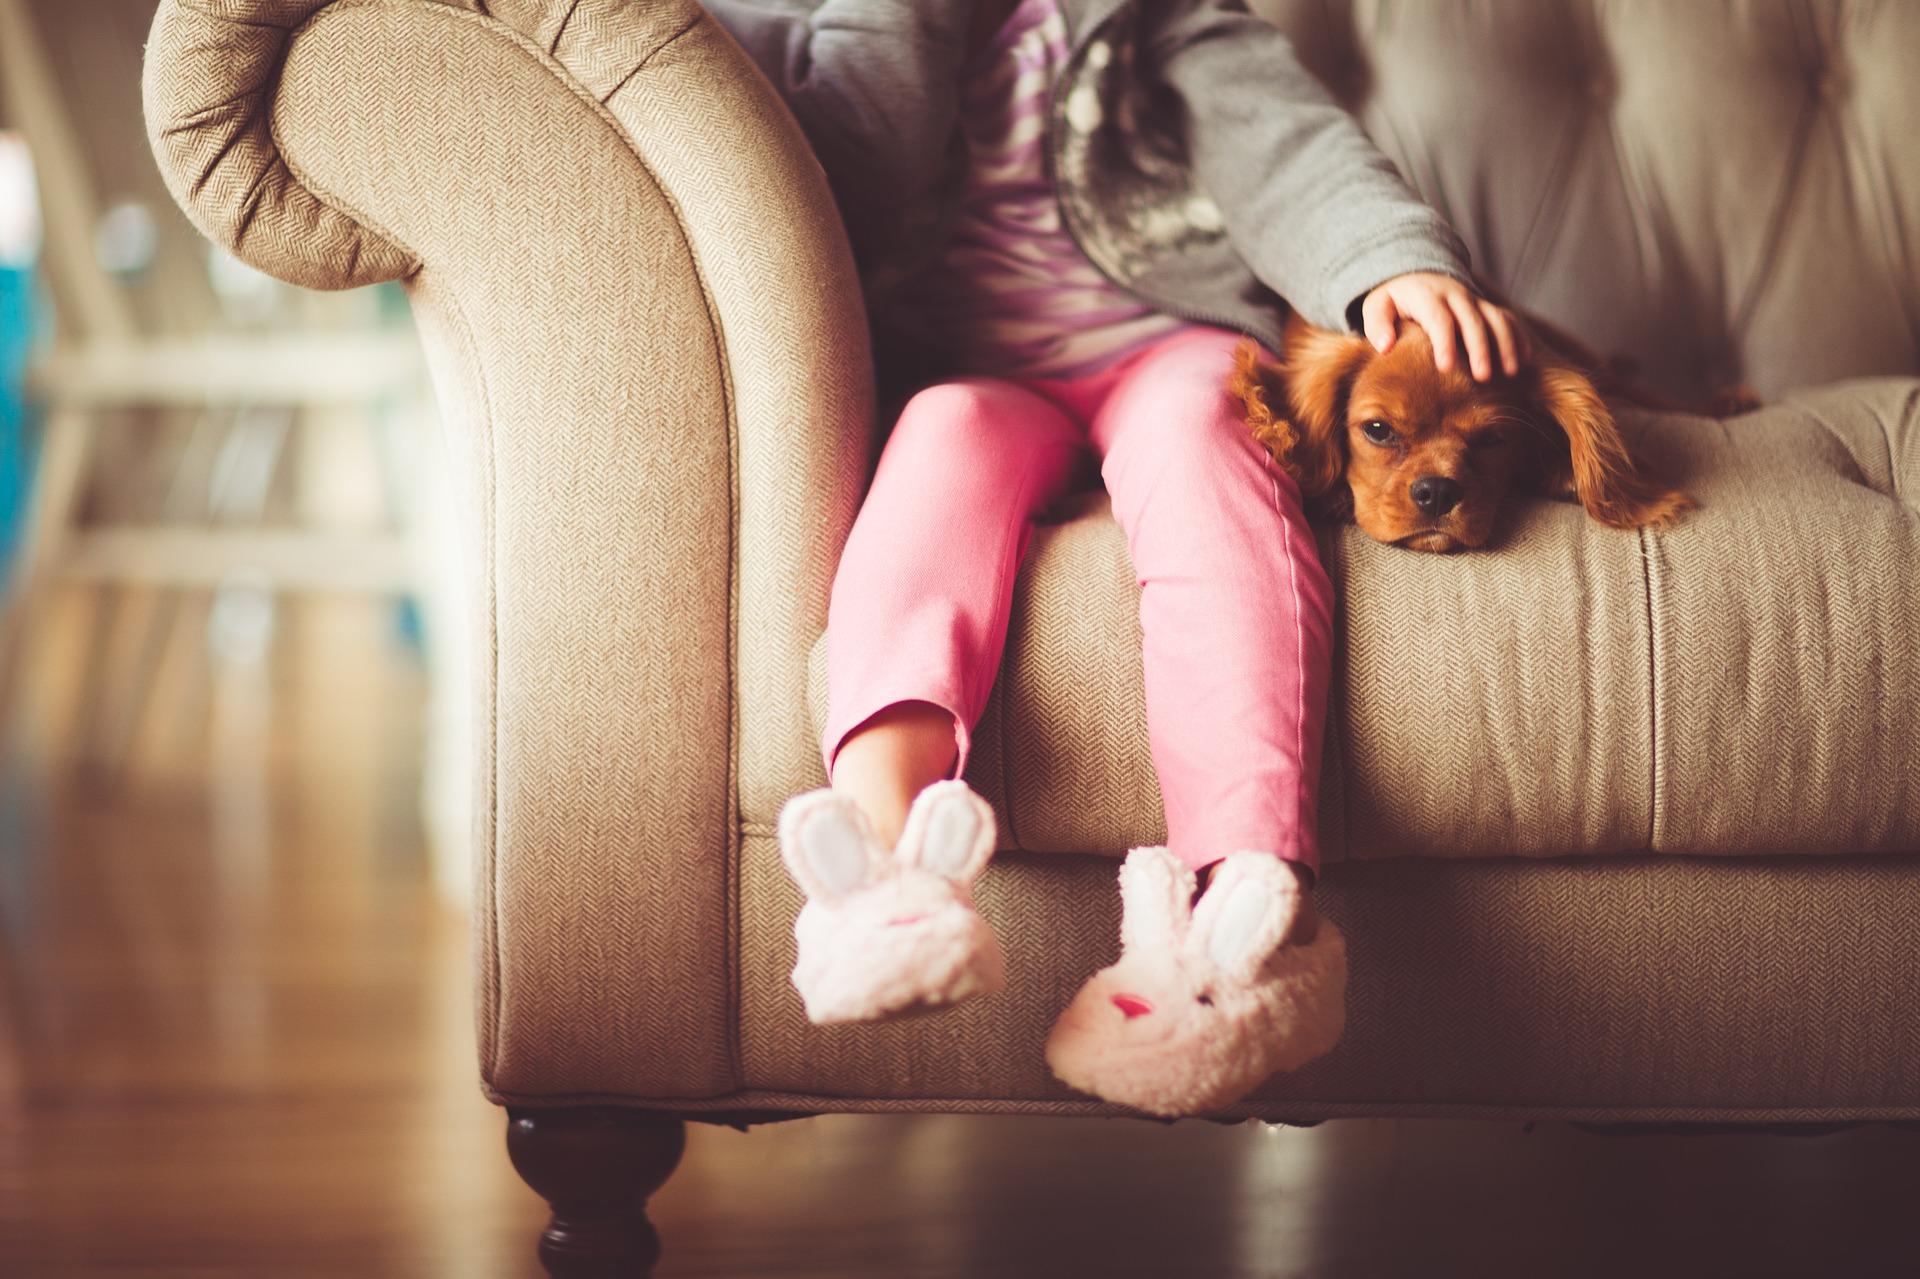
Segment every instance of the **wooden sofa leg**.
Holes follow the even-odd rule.
[[[663,1184],[680,1159],[685,1145],[685,1122],[672,1115],[610,1107],[509,1109],[508,1144],[510,1160],[522,1179],[548,1202],[553,1212],[539,1243],[539,1256],[547,1274],[555,1279],[632,1279],[649,1274],[661,1251],[658,1235],[645,1216],[646,1199]]]

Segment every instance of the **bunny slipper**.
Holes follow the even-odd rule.
[[[1225,859],[1197,906],[1191,904],[1196,878],[1166,848],[1133,849],[1119,873],[1123,910],[1121,959],[1090,978],[1055,1023],[1046,1047],[1047,1064],[1061,1081],[1085,1092],[1164,1117],[1206,1113],[1238,1100],[1275,1071],[1294,1069],[1334,1047],[1343,1029],[1346,957],[1343,935],[1323,917],[1311,942],[1285,945],[1300,909],[1300,889],[1293,872],[1273,855],[1241,851]]]
[[[864,814],[850,799],[826,789],[793,797],[782,810],[778,829],[783,860],[809,898],[795,922],[799,958],[792,975],[811,1022],[822,1024],[875,1019],[935,1009],[977,994],[993,994],[1004,986],[1004,960],[997,938],[974,909],[969,888],[994,851],[995,829],[991,807],[959,780],[939,782],[923,790],[912,803],[898,847],[890,853],[879,844]]]

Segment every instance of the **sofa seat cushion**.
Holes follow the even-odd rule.
[[[1834,385],[1723,423],[1676,415],[1628,415],[1624,423],[1702,505],[1675,529],[1634,533],[1601,528],[1570,503],[1530,501],[1494,550],[1438,558],[1380,545],[1350,526],[1321,529],[1321,549],[1341,599],[1321,809],[1323,857],[1920,851],[1920,382],[1882,379]],[[1090,494],[1036,533],[1019,582],[1002,673],[976,737],[969,778],[1000,812],[1003,846],[1038,852],[1112,853],[1165,838],[1162,811],[1146,739],[1135,582],[1122,535],[1100,494]],[[816,725],[824,712],[824,645],[814,651],[811,698]]]

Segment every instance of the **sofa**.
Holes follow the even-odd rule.
[[[481,1086],[507,1110],[513,1160],[555,1210],[540,1249],[552,1274],[632,1273],[657,1251],[642,1205],[677,1159],[685,1120],[740,1123],[830,1111],[1121,1114],[1052,1080],[1040,1052],[1051,1017],[1116,948],[1116,857],[1165,835],[1144,732],[1134,578],[1102,495],[1086,492],[1034,537],[969,778],[996,808],[1002,847],[977,896],[1007,946],[1010,989],[932,1019],[814,1028],[788,982],[799,897],[777,858],[773,823],[786,797],[820,784],[821,638],[830,577],[879,443],[866,322],[850,255],[820,170],[770,86],[691,0],[160,0],[144,71],[149,136],[172,192],[204,233],[262,271],[316,289],[404,281],[432,364],[461,511],[476,667],[474,968]],[[1349,1030],[1338,1050],[1217,1117],[1479,1116],[1624,1124],[1800,1124],[1920,1119],[1920,423],[1920,5],[1825,0],[1439,0],[1419,5],[1273,0],[1260,6],[1467,242],[1487,281],[1684,400],[1743,383],[1766,405],[1731,421],[1623,410],[1623,424],[1701,503],[1669,531],[1602,529],[1567,503],[1532,503],[1495,549],[1442,558],[1377,545],[1349,526],[1319,530],[1341,605],[1321,817],[1323,909],[1350,938]]]

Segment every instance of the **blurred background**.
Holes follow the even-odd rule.
[[[6,589],[0,689],[14,821],[34,821],[23,782],[69,778],[100,806],[139,796],[187,801],[219,756],[264,770],[298,739],[324,739],[345,767],[376,772],[425,760],[418,818],[397,807],[387,820],[423,824],[438,884],[457,901],[465,890],[460,795],[430,789],[460,782],[460,768],[442,769],[460,702],[441,696],[459,629],[443,625],[451,572],[432,403],[398,286],[328,296],[289,288],[245,266],[199,237],[166,195],[149,155],[139,110],[139,59],[152,4],[109,0],[6,0],[0,7],[0,534]],[[353,668],[380,685],[304,699],[301,691]]]
[[[270,1235],[327,1274],[374,1254],[368,1231],[418,1239],[453,1221],[427,1273],[486,1274],[470,1222],[496,1222],[502,1255],[522,1259],[542,1215],[501,1156],[501,1116],[478,1095],[468,1011],[465,682],[455,562],[433,402],[398,288],[321,296],[280,285],[215,249],[187,223],[161,185],[146,142],[138,84],[152,0],[0,0],[0,1275],[70,1274],[137,1263],[163,1270],[211,1261],[208,1212],[275,1225]],[[297,1273],[262,1253],[245,1273]]]

